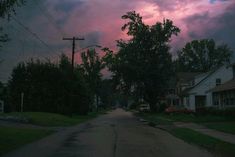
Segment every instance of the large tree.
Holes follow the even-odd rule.
[[[106,51],[107,53],[105,59],[108,64],[109,69],[113,72],[114,76],[119,82],[118,87],[126,94],[130,94],[138,99],[143,99],[149,103],[152,110],[156,109],[156,104],[161,96],[164,92],[167,87],[167,83],[172,74],[172,64],[171,55],[169,52],[170,48],[169,43],[172,35],[177,35],[180,31],[178,27],[174,26],[172,21],[167,19],[162,22],[158,22],[151,26],[147,25],[142,21],[142,17],[135,12],[129,12],[121,17],[121,18],[129,21],[122,27],[122,31],[127,31],[127,35],[130,36],[130,40],[126,41],[122,40],[118,40],[117,45],[119,48],[118,54],[112,54],[107,48]]]
[[[101,71],[104,67],[103,61],[99,56],[95,49],[90,49],[85,52],[82,52],[81,54],[82,62],[81,67],[83,71],[84,75],[85,78],[88,83],[90,89],[96,99],[96,103],[99,103],[98,102],[99,90],[101,83],[101,78],[102,76]],[[97,105],[99,104],[95,104]],[[97,107],[99,106],[95,106]]]
[[[15,10],[17,6],[18,7],[25,3],[26,0],[1,0],[0,3],[0,16],[1,18],[5,18],[7,16],[8,18],[13,14],[11,13],[15,14]]]
[[[226,45],[224,44],[217,46],[214,40],[210,39],[204,39],[200,40],[194,40],[186,44],[184,48],[180,51],[178,53],[178,58],[176,62],[178,67],[177,71],[192,72],[206,72],[221,65],[225,63],[229,63],[232,52],[230,48]]]
[[[24,4],[25,2],[25,0],[1,0],[0,3],[0,22],[7,17],[9,20],[11,16],[16,13],[15,11],[16,7],[18,7]],[[3,29],[0,24],[0,46],[1,48],[1,43],[8,41],[9,38],[8,38],[7,34],[3,33]]]

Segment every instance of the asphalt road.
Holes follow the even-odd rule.
[[[32,144],[26,146],[5,156],[8,157],[45,157],[181,157],[185,156],[196,157],[213,157],[210,153],[205,150],[201,149],[196,146],[189,145],[181,140],[174,137],[165,131],[150,127],[147,125],[141,122],[129,112],[127,112],[121,109],[118,109],[105,115],[99,117],[82,125],[73,127],[55,134]]]

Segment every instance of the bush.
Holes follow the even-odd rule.
[[[218,109],[213,107],[209,107],[205,108],[202,110],[196,113],[198,115],[211,115],[226,116],[231,116],[235,117],[235,107],[233,108],[222,109]]]
[[[165,113],[169,114],[174,113],[179,113],[190,114],[194,113],[194,111],[184,108],[177,108],[172,106],[170,107],[169,107],[165,109]]]

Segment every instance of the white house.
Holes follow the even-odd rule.
[[[211,89],[215,88],[215,87],[225,83],[226,82],[234,78],[234,66],[230,65],[224,65],[216,69],[206,73],[200,74],[196,76],[191,80],[191,84],[192,86],[188,88],[183,91],[184,94],[183,99],[183,105],[187,108],[191,110],[197,111],[201,109],[201,108],[213,106],[212,96],[212,92]]]
[[[233,79],[221,85],[217,86],[208,92],[211,92],[212,94],[213,107],[215,107],[219,109],[235,108],[235,78],[233,78]]]

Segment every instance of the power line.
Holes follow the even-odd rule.
[[[62,36],[68,36],[66,32],[65,34],[65,31],[61,29],[55,21],[56,21],[54,17],[51,15],[46,7],[42,8],[38,2],[39,1],[34,1],[37,5],[38,8],[42,13],[48,20],[48,22],[52,24],[57,30],[61,35]]]
[[[19,37],[18,39],[21,44],[20,45],[21,49],[18,54],[19,59],[20,58],[24,57],[22,58],[25,58],[25,51],[26,47],[25,46],[26,42],[25,38],[28,38],[26,39],[32,41],[32,39],[27,36],[19,36]],[[14,25],[11,25],[9,26],[15,30],[15,33],[21,32],[22,33],[20,28],[15,27]],[[36,54],[35,49],[36,43],[34,42],[33,50],[34,54],[35,56]],[[43,56],[40,57],[39,55],[38,57],[42,58],[46,60],[47,60],[49,59]],[[60,56],[57,54],[56,54],[56,55]],[[36,40],[38,41],[37,38]]]
[[[12,19],[16,22],[27,31],[38,40],[49,49],[51,49],[51,47],[39,37],[36,33],[32,32],[29,28],[16,19],[17,18],[12,17]]]
[[[51,51],[55,52],[56,55],[58,55],[56,51],[53,49],[44,41],[35,33],[32,31],[26,26],[18,20],[16,18],[12,17],[11,18],[18,24],[28,32],[36,39],[39,41],[46,47],[50,50],[53,50]]]

